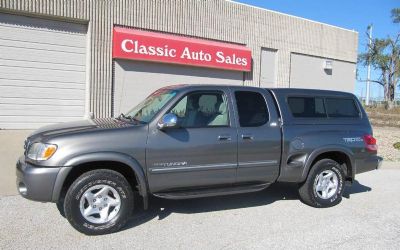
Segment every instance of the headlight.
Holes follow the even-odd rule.
[[[57,145],[41,143],[35,143],[31,145],[28,150],[27,157],[33,160],[41,161],[49,159],[56,151],[57,149]]]

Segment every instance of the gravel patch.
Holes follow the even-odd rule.
[[[400,128],[390,127],[376,127],[376,126],[373,128],[374,136],[377,140],[378,146],[378,155],[382,156],[386,161],[400,161],[400,150],[395,148],[394,148],[393,144],[397,142],[400,142]]]

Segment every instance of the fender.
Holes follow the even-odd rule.
[[[61,168],[55,182],[53,191],[52,200],[57,201],[60,195],[63,184],[68,175],[73,168],[78,165],[91,162],[100,161],[113,161],[122,163],[128,166],[132,169],[136,176],[139,187],[139,192],[143,199],[145,210],[148,206],[148,191],[146,179],[143,169],[139,163],[133,158],[128,155],[122,153],[114,152],[95,152],[76,156],[62,163],[61,164]]]
[[[321,154],[334,151],[343,153],[350,159],[351,165],[346,167],[351,167],[352,172],[352,176],[351,176],[354,180],[354,165],[355,167],[354,160],[354,156],[353,152],[349,149],[341,145],[326,145],[328,146],[320,147],[312,152],[309,156],[306,161],[305,167],[304,167],[301,179],[301,181],[305,181],[308,175],[311,165],[316,158]]]

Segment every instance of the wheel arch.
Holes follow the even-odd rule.
[[[133,189],[135,190],[137,184],[137,189],[142,197],[145,210],[148,206],[148,188],[144,170],[138,162],[133,158],[127,155],[121,153],[107,152],[97,152],[76,156],[66,161],[58,174],[54,185],[52,197],[52,202],[58,202],[66,190],[78,176],[88,171],[96,169],[108,169],[116,171],[122,174],[128,181]]]
[[[338,162],[341,166],[346,175],[346,180],[353,181],[355,172],[354,169],[354,155],[352,151],[344,147],[326,147],[324,148],[320,148],[312,152],[307,159],[302,175],[301,181],[305,181],[313,165],[318,161],[325,158],[334,160]]]

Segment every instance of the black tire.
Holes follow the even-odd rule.
[[[125,178],[119,173],[111,170],[99,169],[100,170],[95,170],[85,173],[75,180],[68,190],[65,197],[64,206],[65,215],[70,224],[78,231],[87,235],[98,235],[116,232],[122,228],[129,218],[133,210],[134,198],[131,187]],[[113,188],[118,194],[121,201],[119,210],[113,219],[105,223],[93,223],[84,218],[80,210],[80,204],[81,198],[86,191],[92,187],[97,185],[105,185]],[[110,205],[107,210],[113,211],[113,209]]]
[[[299,194],[301,199],[304,203],[313,207],[320,208],[332,207],[340,203],[342,199],[342,195],[344,190],[345,185],[345,175],[342,168],[336,161],[329,159],[322,159],[315,163],[312,167],[309,173],[305,182],[300,185],[299,190]],[[336,175],[338,184],[336,190],[331,197],[324,200],[314,187],[317,183],[319,175],[325,171],[332,171]]]
[[[64,204],[64,198],[63,198],[59,200],[56,204],[58,210],[61,216],[63,216],[65,219],[66,215],[65,217]]]

